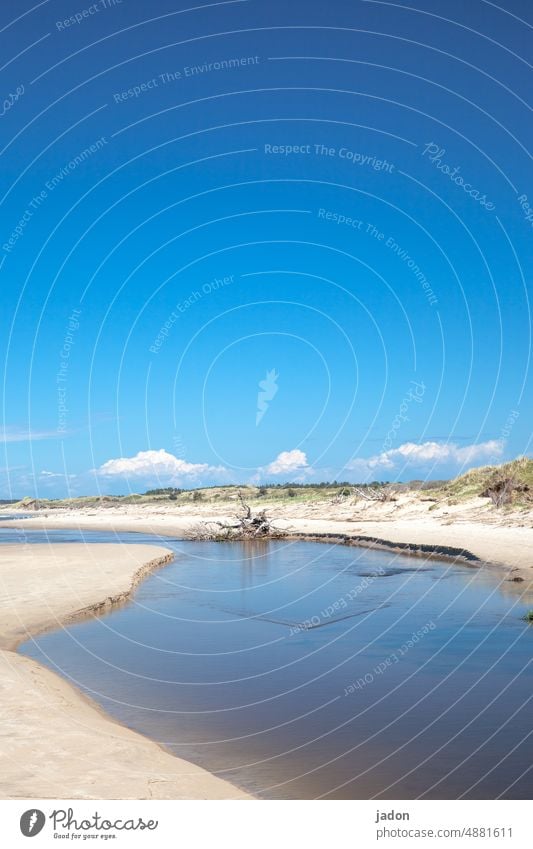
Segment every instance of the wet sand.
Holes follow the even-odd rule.
[[[59,676],[45,669],[37,663],[14,652],[17,644],[35,634],[81,617],[100,612],[122,602],[143,577],[173,559],[173,554],[165,548],[150,545],[76,544],[2,545],[0,552],[0,701],[3,728],[0,743],[0,798],[157,799],[231,799],[248,797],[231,784],[188,762],[175,757],[150,740],[114,722],[95,705]]]

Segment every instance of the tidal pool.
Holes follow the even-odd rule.
[[[117,720],[253,793],[266,798],[531,798],[533,768],[532,673],[533,628],[522,620],[526,610],[517,585],[503,583],[498,571],[333,544],[305,542],[233,543],[189,542],[147,535],[27,531],[23,541],[150,542],[174,549],[176,561],[145,579],[125,606],[27,641],[19,650],[60,673],[98,702]],[[3,542],[21,538],[10,528],[0,532]]]

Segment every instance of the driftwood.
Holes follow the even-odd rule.
[[[235,522],[223,522],[214,520],[197,524],[189,529],[189,537],[198,540],[245,540],[278,538],[284,535],[284,531],[274,527],[271,519],[267,517],[265,509],[254,515],[251,508],[245,501],[240,490],[238,496],[241,506],[241,513],[235,515]]]
[[[360,500],[384,502],[389,502],[397,500],[392,489],[390,487],[382,486],[380,487],[367,487],[363,488],[357,487],[353,487],[353,494],[356,500]]]
[[[391,502],[397,500],[394,490],[390,485],[374,486],[358,486],[353,485],[340,488],[333,498],[331,503],[335,505],[352,502],[353,503],[362,500],[369,502]]]

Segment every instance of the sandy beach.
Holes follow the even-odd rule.
[[[147,573],[172,559],[172,553],[163,547],[165,537],[188,538],[196,524],[231,518],[236,506],[228,502],[184,507],[153,505],[126,505],[86,509],[65,509],[40,512],[28,519],[0,520],[0,525],[29,529],[65,529],[151,533],[160,539],[162,546],[108,544],[2,545],[0,574],[2,626],[0,637],[2,704],[6,728],[1,749],[2,765],[0,797],[135,798],[247,798],[244,793],[200,768],[174,757],[149,740],[117,724],[63,679],[13,651],[18,643],[34,634],[121,602]],[[270,511],[275,525],[295,536],[334,535],[352,537],[354,544],[391,548],[407,544],[428,547],[437,555],[446,548],[464,552],[475,567],[497,570],[501,587],[529,598],[533,588],[533,529],[530,514],[503,513],[487,509],[486,500],[478,499],[457,509],[439,505],[429,516],[427,503],[407,495],[392,504],[334,504],[328,503],[277,505]]]
[[[172,553],[165,548],[145,545],[92,544],[32,545],[2,545],[0,565],[0,677],[2,722],[0,798],[157,799],[225,799],[248,798],[243,792],[199,767],[173,756],[148,739],[116,723],[62,678],[14,651],[17,644],[35,634],[122,602],[144,576],[173,559]]]
[[[394,543],[449,548],[468,551],[481,562],[499,567],[511,578],[520,578],[527,584],[533,583],[533,515],[531,510],[505,513],[491,508],[486,499],[476,498],[462,505],[433,504],[430,499],[422,499],[417,495],[407,494],[399,497],[395,502],[382,504],[364,503],[338,505],[325,502],[284,505],[265,505],[276,527],[295,534],[335,534],[369,538],[369,545],[375,539],[386,541],[394,549]],[[17,520],[16,526],[28,529],[69,529],[149,533],[160,537],[163,545],[165,536],[187,537],[197,524],[212,521],[231,521],[237,505],[224,502],[175,507],[156,504],[139,506],[125,505],[86,509],[65,509],[37,512],[34,517]],[[13,522],[3,523],[0,511],[0,524],[13,526]]]

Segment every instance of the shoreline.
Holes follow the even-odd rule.
[[[229,782],[188,761],[180,758],[155,741],[129,728],[109,715],[104,708],[64,677],[16,651],[20,644],[34,636],[106,611],[127,601],[136,587],[146,576],[174,559],[173,551],[152,545],[91,543],[31,544],[24,546],[5,543],[0,550],[4,556],[0,572],[2,628],[0,635],[0,676],[4,727],[6,731],[1,747],[0,798],[148,799],[248,799],[252,797]],[[105,591],[101,589],[102,572],[109,579]],[[93,569],[96,561],[101,573]]]
[[[455,548],[451,546],[420,544],[405,542],[397,542],[381,538],[356,534],[354,535],[331,532],[327,532],[314,534],[303,532],[299,534],[288,534],[284,539],[295,540],[325,542],[331,541],[342,544],[397,553],[412,557],[426,557],[426,559],[437,559],[455,563],[459,561],[466,564],[479,566],[484,565],[497,567],[487,561],[483,561],[476,555],[464,548]]]
[[[168,554],[158,557],[146,562],[137,569],[132,576],[130,586],[111,596],[107,596],[103,599],[93,602],[82,608],[71,612],[67,612],[58,619],[52,622],[43,622],[34,626],[23,634],[7,638],[0,631],[0,650],[15,653],[24,642],[38,636],[93,616],[98,616],[113,608],[124,604],[128,602],[137,586],[154,571],[174,561],[174,554],[169,549]],[[86,545],[83,543],[72,543],[71,545]],[[108,545],[120,545],[120,543],[112,543]],[[30,544],[36,547],[40,544]]]
[[[272,516],[273,521],[284,533],[283,539],[294,541],[336,542],[342,544],[378,549],[408,556],[434,558],[497,570],[502,574],[503,579],[524,589],[533,588],[533,527],[489,523],[480,520],[442,521],[429,519],[425,516],[395,517],[370,513],[353,517],[332,517],[320,511],[311,516],[295,508],[288,513]],[[191,539],[190,530],[195,524],[230,518],[225,504],[225,510],[197,512],[154,511],[102,510],[97,513],[78,510],[57,514],[36,512],[36,517],[4,520],[0,510],[0,528],[15,528],[46,531],[66,529],[82,532],[86,530],[99,532],[147,534],[160,539],[164,546],[164,537],[185,540]]]
[[[180,759],[162,745],[129,729],[107,713],[104,708],[57,673],[16,652],[21,643],[33,636],[90,616],[97,616],[128,601],[136,586],[153,571],[174,559],[175,553],[154,544],[113,542],[49,543],[3,544],[0,551],[22,555],[39,562],[50,553],[57,559],[63,554],[69,580],[75,568],[68,555],[75,549],[87,567],[97,552],[143,554],[143,559],[116,574],[116,556],[111,569],[105,567],[104,591],[100,574],[87,592],[75,593],[77,604],[66,598],[52,616],[50,612],[50,586],[46,586],[47,615],[34,609],[23,629],[3,628],[0,634],[0,681],[15,672],[17,691],[21,684],[24,693],[31,682],[33,702],[38,697],[49,708],[48,700],[64,714],[63,721],[77,726],[81,717],[82,735],[90,728],[89,741],[85,740],[82,751],[100,748],[102,736],[109,735],[121,751],[114,772],[124,773],[120,758],[130,761],[133,751],[143,750],[142,756],[134,755],[135,768],[144,761],[147,771],[140,776],[133,774],[131,763],[126,770],[130,789],[126,788],[124,774],[101,787],[101,760],[97,773],[92,775],[93,796],[83,786],[84,769],[72,775],[72,751],[79,751],[79,745],[70,743],[68,792],[62,793],[52,780],[37,773],[36,783],[54,787],[58,792],[29,791],[23,779],[18,793],[8,790],[13,776],[4,768],[4,779],[0,781],[0,798],[42,797],[103,798],[254,798],[245,791],[192,763]],[[526,528],[492,528],[501,536],[501,531],[508,531],[507,552],[508,562],[480,557],[479,539],[474,539],[473,551],[463,544],[471,526],[431,523],[423,528],[418,522],[372,521],[357,520],[360,527],[352,528],[353,520],[315,519],[294,516],[284,521],[286,534],[281,540],[339,544],[376,549],[418,558],[435,559],[498,572],[508,588],[523,595],[530,590],[533,568],[525,568],[524,559],[513,542],[520,532],[529,546],[531,531]],[[195,523],[209,521],[210,516],[188,514],[179,516],[85,515],[79,510],[75,515],[37,515],[31,518],[2,520],[0,511],[0,527],[7,528],[50,530],[61,529],[152,534],[155,543],[158,537],[191,538],[188,532]],[[27,618],[30,605],[24,594],[28,577],[18,563],[17,572],[21,605]],[[145,779],[163,760],[164,777]],[[37,739],[54,740],[54,733],[43,734],[38,726]],[[22,712],[17,705],[15,731],[20,730]],[[434,534],[446,537],[446,542],[434,542]],[[24,738],[34,739],[35,734],[25,729]],[[26,763],[19,753],[16,761],[24,768]],[[477,530],[485,537],[488,529],[478,525]],[[501,546],[494,551],[505,555],[506,546]],[[5,615],[5,597],[4,593],[0,612]],[[28,758],[34,757],[33,749],[27,746]],[[55,729],[55,737],[63,732],[62,726]],[[72,793],[77,780],[82,786]],[[0,587],[5,576],[0,570]]]

